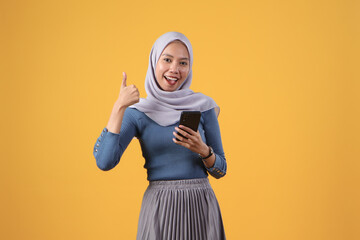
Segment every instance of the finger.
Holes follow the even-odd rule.
[[[126,87],[126,84],[127,76],[125,72],[123,72],[122,86],[121,84],[122,88]]]
[[[178,135],[183,138],[183,137],[188,138],[191,136],[191,135],[186,132],[182,130],[177,127],[175,127],[176,132],[177,130],[177,135]],[[182,139],[181,140],[182,142]]]
[[[135,87],[134,95],[137,97],[140,97],[140,94],[137,88]]]
[[[179,145],[182,145],[182,142],[175,138],[172,138],[173,142]]]
[[[190,128],[183,125],[179,125],[179,127],[180,129],[185,131],[189,134],[191,135],[195,135],[197,133]]]
[[[179,139],[176,141],[183,142],[187,140],[187,139],[182,136],[178,133],[177,132],[173,132],[173,136],[174,135],[176,139]]]
[[[179,145],[189,149],[190,147],[190,145],[186,143],[184,143],[180,141],[176,140],[176,138],[171,139],[173,140],[173,142]]]

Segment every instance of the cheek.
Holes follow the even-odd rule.
[[[157,80],[161,79],[162,75],[161,66],[158,64],[156,67],[155,71],[155,75]]]
[[[163,65],[164,64],[158,64],[156,68],[156,76],[161,78],[166,69],[165,68]]]
[[[183,69],[182,74],[185,79],[187,78],[185,77],[187,77],[189,73],[189,69]]]

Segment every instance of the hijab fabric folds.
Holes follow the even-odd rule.
[[[145,113],[150,118],[158,124],[162,126],[169,126],[178,122],[182,111],[198,111],[203,112],[214,108],[218,116],[220,108],[219,108],[213,99],[201,93],[194,92],[189,88],[192,81],[192,75],[193,53],[191,44],[187,37],[181,33],[177,32],[167,32],[158,38],[151,49],[149,60],[149,64],[145,80],[145,89],[147,94],[147,98],[141,98],[139,103],[130,106],[131,108],[135,108],[140,111]],[[184,43],[188,50],[190,58],[190,70],[186,79],[178,89],[172,92],[164,91],[158,86],[155,75],[156,64],[161,54],[167,45],[175,40],[179,40]]]

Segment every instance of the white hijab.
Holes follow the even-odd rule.
[[[219,114],[220,109],[213,99],[201,93],[196,93],[189,89],[192,81],[192,73],[193,55],[192,46],[186,36],[178,32],[167,32],[158,38],[154,44],[150,53],[148,70],[147,71],[145,82],[145,89],[147,94],[147,98],[141,98],[139,103],[130,106],[131,108],[135,108],[144,113],[151,119],[161,126],[169,126],[174,124],[179,121],[180,117],[182,111],[198,111],[203,112],[215,108],[216,114]],[[188,50],[190,57],[190,70],[186,79],[178,89],[172,92],[164,91],[158,87],[155,75],[156,64],[162,52],[168,44],[176,40],[179,40],[185,44]]]

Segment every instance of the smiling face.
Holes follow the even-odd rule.
[[[174,41],[165,48],[161,54],[156,66],[155,73],[158,84],[162,90],[167,91],[174,91],[179,88],[186,79],[189,73],[190,69],[190,60],[188,51],[186,47],[182,42],[178,41]]]

